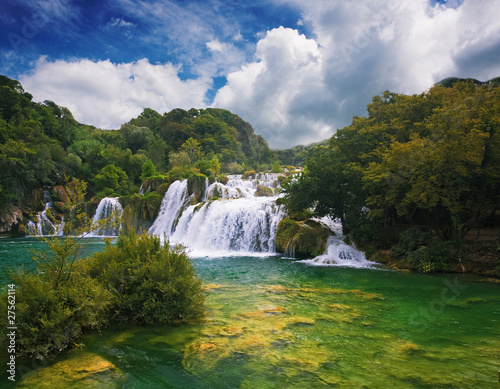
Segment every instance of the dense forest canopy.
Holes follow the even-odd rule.
[[[268,170],[279,156],[269,148],[265,139],[255,134],[252,126],[230,112],[222,109],[175,109],[162,115],[148,107],[137,117],[122,125],[119,130],[103,130],[79,123],[73,117],[70,111],[50,101],[36,104],[18,81],[0,75],[0,170],[0,213],[12,205],[23,206],[35,188],[63,183],[66,178],[72,177],[88,182],[88,194],[102,196],[131,194],[137,191],[143,179],[154,174],[167,175],[172,179],[185,178],[194,174],[212,175],[222,173],[242,173],[246,170]]]
[[[387,92],[375,97],[368,106],[368,117],[354,117],[351,125],[337,132],[329,141],[328,145],[316,147],[307,161],[304,174],[300,178],[289,183],[286,189],[286,203],[290,210],[297,213],[312,206],[317,215],[330,215],[341,219],[345,232],[350,232],[359,242],[385,248],[397,243],[404,231],[417,228],[439,240],[457,242],[459,247],[464,236],[471,228],[483,225],[494,218],[500,207],[500,89],[491,83],[478,84],[471,80],[464,82],[452,82],[449,87],[438,84],[425,93],[411,96]]]

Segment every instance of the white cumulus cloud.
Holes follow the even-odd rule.
[[[113,64],[108,60],[95,62],[85,59],[68,62],[60,60],[53,62],[40,58],[32,74],[24,75],[19,79],[26,90],[33,94],[35,101],[51,100],[70,109],[76,120],[86,124],[91,124],[97,127],[109,129],[116,128],[142,112],[143,108],[148,107],[156,110],[161,113],[169,111],[174,108],[183,108],[202,107],[206,91],[211,84],[211,80],[181,80],[178,74],[179,68],[171,64],[153,65],[146,58],[132,63]]]
[[[421,93],[443,78],[454,76],[485,80],[500,76],[500,2],[492,0],[454,2],[447,5],[434,4],[426,0],[406,0],[395,2],[383,0],[360,0],[355,2],[312,0],[305,2],[298,0],[275,0],[276,3],[294,6],[301,11],[303,21],[313,27],[310,40],[293,29],[280,28],[270,31],[258,41],[254,61],[229,74],[227,86],[218,91],[213,105],[229,108],[253,124],[257,131],[268,139],[272,147],[283,148],[324,139],[340,128],[350,124],[353,115],[365,115],[367,105],[373,96],[388,90],[401,93]]]

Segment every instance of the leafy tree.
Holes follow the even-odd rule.
[[[275,161],[272,166],[272,170],[271,168],[272,173],[278,173],[282,172],[282,171],[279,161]]]
[[[94,184],[97,191],[102,191],[105,195],[118,194],[126,193],[128,188],[128,178],[126,173],[122,169],[112,164],[106,166],[100,170],[98,174],[94,178]]]
[[[125,124],[120,127],[120,132],[124,137],[127,145],[134,154],[141,150],[148,150],[149,146],[154,139],[154,135],[152,131],[147,127],[139,127],[132,124]]]
[[[141,180],[143,181],[148,178],[154,176],[156,172],[155,167],[152,161],[148,159],[143,165],[142,168]]]

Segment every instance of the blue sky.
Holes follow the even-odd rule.
[[[376,0],[341,1],[335,0],[268,0],[146,1],[130,0],[96,1],[41,0],[35,1],[3,0],[0,6],[0,73],[19,80],[36,101],[51,100],[70,109],[77,120],[103,128],[116,128],[149,107],[163,113],[177,107],[187,109],[192,108],[217,107],[229,109],[253,125],[257,133],[267,138],[272,148],[284,148],[326,139],[338,129],[350,124],[353,115],[363,116],[372,97],[386,90],[403,93],[421,93],[443,78],[451,76],[472,77],[483,80],[500,76],[500,2],[493,0],[459,0],[447,1],[409,0],[396,1]]]

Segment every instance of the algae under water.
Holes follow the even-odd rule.
[[[154,327],[115,326],[84,336],[84,350],[76,348],[62,354],[42,368],[28,372],[11,385],[2,372],[2,387],[39,388],[318,388],[340,387],[365,388],[389,387],[408,388],[497,388],[500,365],[500,284],[482,281],[480,277],[459,275],[427,275],[383,270],[309,266],[305,263],[279,257],[226,257],[209,259],[193,259],[193,263],[204,282],[207,314],[205,321],[196,324]],[[25,239],[2,239],[0,243],[2,282],[7,285],[6,268],[13,269],[29,262],[29,255],[21,252],[27,243],[36,246],[36,241]],[[96,239],[94,249],[101,249],[100,241]],[[31,362],[25,361],[23,366],[30,370]]]

